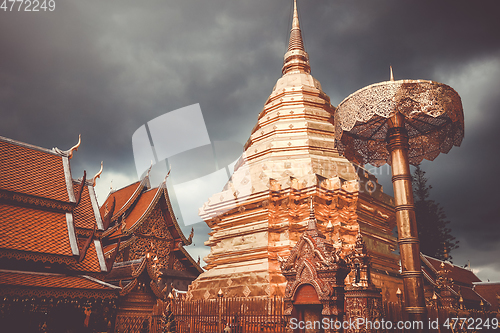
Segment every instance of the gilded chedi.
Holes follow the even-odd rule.
[[[388,288],[400,283],[395,277],[399,269],[397,255],[392,253],[396,246],[396,241],[392,234],[395,223],[392,198],[383,192],[375,177],[340,155],[335,147],[335,132],[333,121],[335,110],[328,97],[322,90],[320,82],[310,74],[309,58],[303,44],[297,9],[295,4],[288,49],[284,57],[282,76],[277,82],[261,113],[232,176],[222,191],[210,197],[200,210],[200,215],[213,231],[205,245],[212,247],[210,253],[205,259],[207,271],[201,274],[189,288],[188,297],[193,299],[216,298],[216,293],[221,289],[225,296],[284,296],[286,281],[280,270],[278,256],[286,258],[307,227],[309,212],[309,198],[313,196],[319,230],[336,242],[345,242],[347,248],[354,246],[359,228],[372,258],[374,282],[386,292]]]

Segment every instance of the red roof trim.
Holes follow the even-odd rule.
[[[183,246],[179,244],[178,247],[180,250],[193,266],[200,274],[204,272],[204,271],[198,263],[194,261],[194,260],[191,256]]]
[[[166,184],[165,180],[162,184],[163,191],[165,195],[165,201],[166,201],[169,213],[170,216],[174,226],[178,233],[184,245],[188,245],[192,244],[188,240],[184,235],[173,212],[173,210],[169,197],[168,191],[166,185]]]
[[[105,287],[111,288],[117,290],[121,290],[121,287],[115,286],[106,282],[103,281],[90,276],[85,275],[81,275],[81,277],[85,278],[91,281],[95,282],[104,286]]]
[[[108,289],[119,290],[120,288],[86,275],[80,275],[74,276],[54,273],[38,272],[11,270],[0,269],[0,276],[4,275],[4,277],[9,276],[14,279],[9,280],[5,279],[0,279],[0,284],[7,285],[29,287],[55,288],[86,289]],[[27,282],[21,280],[24,277],[31,277],[34,278],[27,283],[29,284],[22,284]],[[92,282],[90,284],[80,280],[83,279],[88,280]],[[67,285],[68,282],[75,284],[72,285]],[[15,279],[16,275],[19,279]],[[10,282],[14,280],[14,284]],[[51,284],[47,286],[47,282]],[[95,286],[96,283],[99,286]]]
[[[69,256],[61,254],[52,254],[35,252],[31,252],[22,250],[18,250],[10,249],[0,248],[0,257],[10,258],[18,260],[28,260],[53,263],[61,263],[69,265],[76,264],[78,258],[75,256]]]
[[[62,201],[32,195],[19,192],[16,192],[0,189],[0,198],[8,201],[15,202],[16,204],[45,207],[51,209],[61,210],[71,212],[74,208],[74,204]]]
[[[27,296],[31,298],[34,294],[37,297],[53,297],[76,298],[117,298],[120,288],[98,280],[89,276],[84,275],[74,276],[61,274],[7,270],[0,269],[0,294],[15,297],[22,297]]]
[[[57,156],[63,156],[64,152],[59,150],[59,152],[56,152],[54,147],[51,151],[51,149],[47,149],[42,147],[33,145],[23,142],[8,138],[1,136],[0,137],[0,141],[1,141],[23,147],[36,150],[44,153],[48,153]]]

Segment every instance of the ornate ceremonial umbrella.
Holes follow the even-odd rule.
[[[453,145],[460,146],[464,133],[464,120],[461,99],[457,92],[447,85],[427,80],[394,80],[391,67],[391,80],[370,85],[352,94],[338,105],[335,115],[335,124],[337,147],[347,158],[360,164],[369,164],[380,166],[388,162],[392,167],[392,175],[398,231],[406,309],[412,319],[427,321],[423,286],[423,278],[420,266],[420,253],[409,164],[417,165],[424,159],[433,160],[441,153],[447,153]]]

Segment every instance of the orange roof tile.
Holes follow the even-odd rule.
[[[465,301],[469,301],[475,302],[479,304],[482,299],[480,295],[475,292],[472,288],[473,287],[459,286],[455,284],[451,287],[457,294],[460,293]]]
[[[60,255],[69,256],[73,256],[66,216],[65,212],[56,212],[40,210],[19,206],[14,206],[6,204],[0,204],[0,227],[2,231],[0,234],[0,248]],[[70,236],[75,240],[76,247],[76,239],[74,233]]]
[[[66,180],[66,176],[63,161],[63,157],[42,148],[37,149],[28,145],[20,143],[0,137],[0,189],[66,202],[70,202]],[[67,171],[69,174],[69,162]]]
[[[452,277],[454,281],[464,284],[472,285],[473,282],[482,282],[473,272],[469,270],[452,264],[444,261],[445,265],[445,269],[450,270],[450,277]],[[425,259],[426,258],[436,271],[440,270],[441,263],[443,263],[443,261],[424,255]]]
[[[441,270],[441,264],[444,263],[445,269],[449,271],[448,277],[453,279],[453,283],[451,287],[456,294],[460,293],[467,304],[471,305],[478,306],[482,299],[482,297],[473,288],[474,283],[482,281],[471,271],[461,267],[421,254],[422,262],[423,263],[422,268],[426,274],[423,274],[433,281],[435,284],[436,274],[437,271]],[[427,267],[430,263],[431,267]]]
[[[490,303],[491,305],[490,311],[498,311],[499,307],[499,303],[496,295],[500,295],[500,282],[493,283],[489,282],[484,282],[480,283],[474,283],[474,290]]]
[[[116,200],[113,218],[120,216],[135,200],[138,196],[144,185],[145,181],[138,181],[118,190],[111,193],[101,207],[100,210],[101,215],[104,216],[104,213],[106,205],[111,206],[113,198]]]
[[[172,212],[172,207],[169,199],[167,190],[164,183],[156,188],[141,192],[139,199],[136,199],[136,203],[125,218],[126,227],[127,231],[132,231],[140,225],[155,208],[160,203],[160,209],[165,210],[166,208],[165,220],[168,230],[175,239],[180,239],[185,245],[189,245],[190,241],[185,237],[179,225],[177,220]],[[108,237],[113,238],[122,235],[121,226]],[[124,243],[121,247],[125,247]],[[105,251],[109,250],[107,247]]]
[[[99,240],[95,240],[91,242],[91,243],[86,253],[84,260],[81,262],[70,265],[69,267],[71,270],[83,272],[102,272],[101,265],[99,261],[98,252],[100,251],[102,254],[102,249]],[[87,239],[80,237],[78,240],[80,254],[82,250],[83,252],[83,248]],[[95,242],[99,243],[97,249]],[[101,258],[104,258],[103,254]],[[106,265],[103,263],[104,267]]]
[[[156,203],[155,199],[157,194],[160,195],[161,193],[161,188],[155,188],[142,193],[137,202],[133,208],[125,218],[126,228],[128,230],[137,223],[142,216],[147,212],[148,208]],[[119,227],[109,238],[116,237],[122,235],[121,227]]]
[[[135,225],[147,211],[149,207],[153,208],[153,207],[156,202],[157,196],[161,195],[162,188],[155,188],[142,193],[142,194],[133,209],[127,217],[126,215],[126,228],[129,229]]]
[[[75,227],[83,228],[88,229],[92,229],[96,223],[96,218],[90,195],[88,185],[83,186],[83,190],[80,202],[74,209],[73,212]],[[79,182],[73,181],[73,187],[75,192],[75,196],[78,197],[78,193],[80,186]]]
[[[102,282],[98,282],[94,279],[83,276],[68,276],[60,274],[44,273],[26,272],[18,271],[0,270],[0,286],[5,285],[9,286],[28,287],[46,288],[65,289],[81,289],[104,290],[117,290],[111,286]]]

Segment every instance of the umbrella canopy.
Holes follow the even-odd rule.
[[[399,80],[372,84],[353,93],[340,103],[336,110],[335,117],[335,126],[338,151],[349,159],[360,164],[371,164],[378,167],[386,163],[391,164],[391,160],[386,141],[387,131],[389,127],[388,120],[398,112],[404,115],[404,125],[409,137],[409,143],[408,156],[410,164],[417,165],[424,159],[433,160],[441,153],[447,153],[453,145],[460,146],[464,135],[464,119],[461,98],[455,90],[445,84],[424,80]]]

